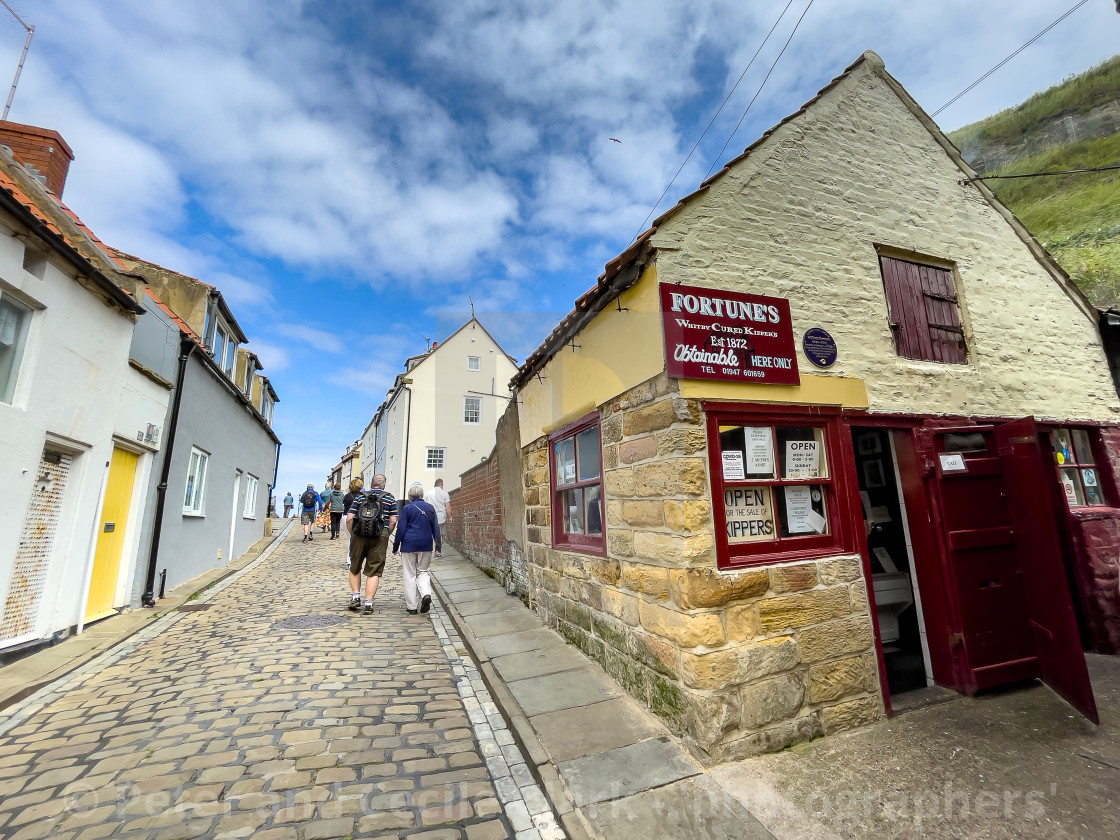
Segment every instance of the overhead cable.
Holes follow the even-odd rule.
[[[959,180],[960,185],[976,181],[999,179],[1009,179],[1087,173],[1115,170],[1120,170],[1120,163],[1098,167],[1067,170],[1046,171],[1016,174],[1000,175],[978,176]]]
[[[793,2],[793,0],[788,0],[787,4],[756,51],[736,82],[732,86],[714,113],[711,119],[686,156],[684,160],[643,222],[636,233],[635,237],[644,231],[648,222],[682,171],[728,101],[754,62]]]
[[[965,88],[942,106],[930,114],[931,119],[935,117],[966,94],[1007,63],[1025,49],[1087,2],[1089,0],[1080,0],[1076,4],[1037,34],[1027,41],[1005,58]]]

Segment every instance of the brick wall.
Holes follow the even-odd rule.
[[[446,540],[469,560],[499,581],[508,592],[522,594],[528,589],[519,547],[503,536],[499,479],[500,461],[497,450],[487,460],[461,475],[461,486],[449,494],[451,501],[452,521],[446,528]]]

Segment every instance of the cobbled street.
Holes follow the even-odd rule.
[[[427,617],[404,612],[399,561],[390,557],[372,617],[346,611],[345,539],[303,542],[297,525],[269,556],[177,611],[159,619],[126,645],[23,704],[0,728],[0,837],[75,840],[120,837],[160,840],[194,837],[306,840],[341,837],[404,837],[433,840],[559,837],[555,822],[438,601]]]

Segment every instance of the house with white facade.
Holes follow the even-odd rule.
[[[150,503],[146,489],[161,443],[161,433],[170,394],[169,386],[132,365],[129,351],[136,322],[144,314],[143,285],[125,277],[109,252],[59,200],[72,154],[57,132],[6,122],[0,122],[0,271],[0,483],[6,490],[0,513],[0,655],[61,637],[128,604],[131,575],[142,552],[141,525]]]
[[[428,489],[439,478],[449,491],[458,487],[460,474],[489,456],[495,441],[495,428],[511,397],[508,383],[517,370],[515,361],[500,346],[474,316],[442,343],[434,342],[427,352],[407,358],[404,372],[397,375],[390,390],[363,433],[361,475],[367,487],[375,473],[385,474],[388,490],[401,498],[411,484],[418,482]]]

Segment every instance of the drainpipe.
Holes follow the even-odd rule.
[[[154,589],[168,480],[170,471],[188,359],[197,346],[196,342],[188,335],[181,333],[179,347],[179,363],[171,416],[166,437],[164,456],[157,492],[156,512],[146,577],[145,590],[142,596],[142,605],[146,607],[155,607]]]
[[[407,491],[407,470],[411,408],[411,391],[408,385],[413,380],[409,379],[404,381],[403,388],[408,395],[408,404],[406,414],[406,431],[404,443],[404,449],[402,471],[402,476],[401,495],[397,498],[404,499]]]
[[[278,473],[278,467],[281,443],[277,442],[275,446],[276,450],[276,456],[275,460],[273,481],[269,493],[270,494],[269,503],[266,507],[271,506],[272,491],[276,489],[276,481]],[[275,514],[275,508],[273,507],[272,513]]]

